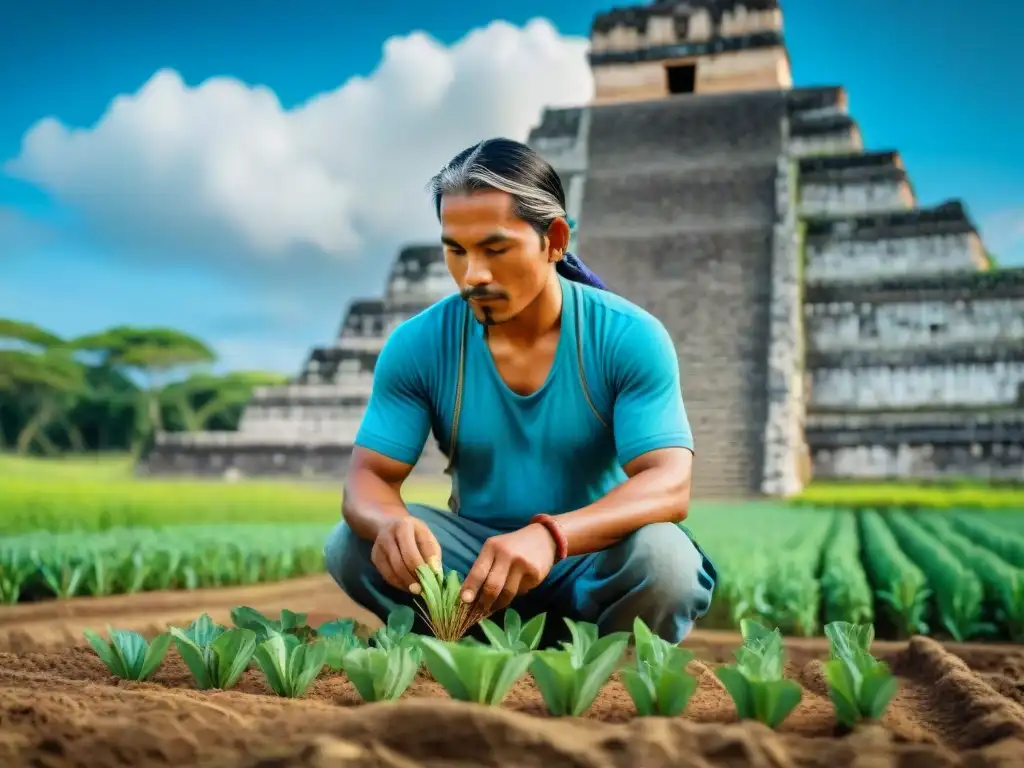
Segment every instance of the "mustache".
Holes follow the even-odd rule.
[[[468,301],[472,299],[501,299],[508,298],[507,294],[503,291],[491,289],[485,286],[476,286],[464,289],[459,293],[462,299]]]

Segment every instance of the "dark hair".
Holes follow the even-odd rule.
[[[551,222],[560,217],[567,218],[565,192],[557,172],[541,155],[527,145],[505,138],[496,138],[483,141],[460,152],[431,179],[429,186],[433,199],[436,215],[440,218],[442,198],[445,194],[462,194],[484,189],[493,189],[506,192],[513,197],[515,215],[532,226],[542,236],[546,235]],[[576,256],[567,252],[556,265],[557,271],[568,280],[606,290],[605,284]]]

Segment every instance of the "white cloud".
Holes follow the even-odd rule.
[[[188,88],[174,70],[159,71],[135,94],[117,96],[96,126],[72,129],[52,117],[39,121],[25,135],[19,156],[5,164],[6,172],[39,185],[81,212],[101,233],[134,243],[158,245],[166,253],[201,253],[207,258],[252,258],[268,264],[286,264],[300,252],[323,254],[342,260],[423,237],[433,239],[436,226],[424,188],[430,176],[456,152],[478,140],[501,135],[523,140],[545,106],[576,104],[589,100],[593,88],[584,39],[561,37],[548,21],[536,20],[521,28],[497,21],[448,47],[420,32],[387,40],[379,67],[367,78],[357,77],[292,109],[283,109],[274,92],[229,78],[214,78]]]
[[[981,223],[981,232],[988,250],[995,255],[1002,266],[1011,266],[1024,267],[1024,207],[1002,209],[984,217]]]

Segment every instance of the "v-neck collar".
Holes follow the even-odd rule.
[[[554,357],[545,380],[539,388],[530,394],[522,395],[511,389],[500,374],[486,338],[486,327],[474,318],[471,320],[476,326],[472,336],[482,348],[482,354],[486,359],[488,368],[505,395],[516,401],[525,403],[540,397],[549,389],[560,367],[564,364],[564,360],[575,344],[575,304],[572,283],[556,273],[562,293],[562,304],[560,320],[559,337]],[[465,311],[470,311],[468,304]]]

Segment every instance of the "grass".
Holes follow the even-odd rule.
[[[339,520],[341,497],[340,482],[332,486],[284,481],[237,481],[194,479],[147,479],[134,476],[130,460],[118,455],[47,460],[0,455],[0,536],[29,531],[105,530],[113,527],[148,526],[177,524],[262,523],[331,523]],[[449,490],[448,483],[411,481],[402,492],[407,501],[446,507]]]
[[[1024,484],[996,484],[988,485],[972,481],[923,484],[876,483],[813,483],[793,501],[802,504],[851,508],[892,508],[1014,510],[1024,510]]]
[[[31,531],[105,530],[112,527],[212,523],[331,523],[339,519],[341,485],[284,480],[158,479],[136,477],[130,457],[120,454],[41,459],[0,454],[0,535]],[[969,508],[983,510],[1024,509],[1024,485],[986,485],[966,482],[949,484],[814,483],[795,500],[798,504],[853,508]],[[403,494],[407,501],[445,508],[449,491],[448,483],[421,480],[408,483]],[[714,506],[698,502],[693,505],[692,522],[714,518]],[[740,503],[746,507],[759,502],[745,501]]]

